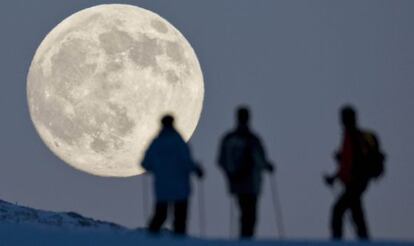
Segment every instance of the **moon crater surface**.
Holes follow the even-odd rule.
[[[130,5],[110,4],[88,8],[71,15],[60,23],[47,35],[38,48],[32,61],[27,78],[27,94],[30,114],[35,127],[42,139],[52,152],[74,168],[92,174],[102,176],[127,177],[140,174],[144,171],[139,164],[145,150],[159,128],[159,120],[165,113],[172,113],[176,118],[176,126],[186,140],[190,138],[196,127],[201,113],[204,95],[204,85],[202,73],[196,54],[189,43],[177,29],[164,19],[150,11]]]

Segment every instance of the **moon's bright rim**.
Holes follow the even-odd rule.
[[[119,4],[108,4],[88,8],[71,15],[55,27],[44,39],[37,50],[31,64],[27,79],[27,93],[30,115],[37,131],[49,149],[72,167],[94,175],[123,177],[141,174],[143,170],[139,164],[145,150],[157,130],[159,118],[167,112],[176,115],[176,126],[185,139],[189,140],[196,127],[201,113],[204,94],[204,83],[201,69],[194,50],[182,34],[167,21],[153,12],[135,6]]]

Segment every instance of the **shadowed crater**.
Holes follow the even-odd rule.
[[[130,57],[133,62],[140,67],[145,68],[149,67],[154,69],[156,73],[159,69],[159,67],[156,60],[156,56],[162,54],[162,48],[159,44],[157,39],[150,38],[146,35],[141,35],[141,39],[135,42],[129,54]]]
[[[134,41],[134,40],[127,32],[121,31],[115,28],[108,32],[105,32],[99,35],[99,39],[102,47],[107,54],[111,55],[126,51],[133,45]]]

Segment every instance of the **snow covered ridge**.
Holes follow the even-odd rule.
[[[247,241],[229,240],[203,239],[191,237],[183,238],[176,238],[166,231],[159,237],[154,237],[145,233],[143,229],[129,229],[113,223],[96,220],[84,217],[74,212],[63,212],[61,213],[39,210],[17,205],[0,200],[0,246],[82,246],[86,245],[109,246],[134,246],[138,245],[145,246],[249,246],[359,246],[414,246],[413,242],[357,242],[305,241],[306,240],[295,241],[255,240]]]
[[[81,215],[74,212],[54,212],[39,210],[18,205],[14,204],[1,200],[0,201],[0,223],[3,224],[32,224],[49,226],[69,229],[74,228],[90,228],[99,229],[122,230],[126,230],[126,228],[111,222],[106,222],[84,217]]]

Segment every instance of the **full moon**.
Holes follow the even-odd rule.
[[[164,114],[169,113],[175,116],[177,129],[187,141],[196,128],[201,113],[204,95],[204,85],[202,73],[196,54],[189,43],[177,29],[160,16],[150,11],[135,6],[118,4],[96,6],[82,10],[70,16],[57,25],[43,40],[35,53],[27,77],[27,96],[31,118],[38,133],[48,148],[66,163],[79,170],[95,175],[103,176],[124,177],[142,174],[144,171],[140,165],[144,152],[159,129],[159,120]]]

